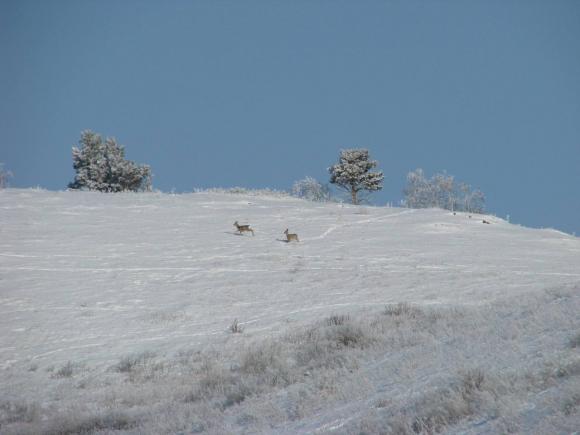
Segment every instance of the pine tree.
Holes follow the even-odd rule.
[[[352,204],[359,204],[359,192],[364,191],[377,191],[381,189],[384,176],[382,171],[375,172],[370,170],[377,166],[377,161],[369,160],[369,152],[365,149],[347,149],[340,152],[339,163],[328,168],[330,175],[330,183],[335,184],[340,188],[350,193]]]
[[[67,186],[72,189],[85,189],[106,192],[135,191],[151,190],[151,171],[148,165],[138,165],[131,161],[126,160],[123,146],[119,145],[114,138],[107,138],[104,143],[100,135],[87,130],[81,133],[80,148],[72,147],[73,167],[76,172],[75,180]]]

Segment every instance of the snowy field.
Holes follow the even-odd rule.
[[[505,433],[568,434],[580,431],[580,239],[554,230],[539,230],[512,225],[499,218],[435,210],[418,210],[311,203],[288,197],[210,193],[170,194],[109,194],[8,189],[0,192],[0,434],[129,433],[133,434],[190,433],[354,434],[397,433]],[[235,233],[233,221],[252,225],[256,235]],[[285,243],[285,228],[300,235],[300,243]],[[233,332],[236,319],[241,332]]]

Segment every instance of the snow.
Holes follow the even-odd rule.
[[[71,361],[88,368],[93,377],[104,373],[124,356],[149,350],[170,360],[185,349],[205,349],[231,343],[229,327],[236,318],[245,330],[239,340],[254,341],[282,335],[338,312],[355,315],[381,311],[386,304],[408,302],[418,306],[481,310],[489,316],[500,316],[502,306],[521,302],[521,311],[503,312],[504,317],[522,315],[547,292],[565,292],[568,301],[551,317],[546,315],[546,324],[534,325],[536,335],[518,344],[526,356],[534,347],[546,354],[555,341],[563,342],[580,328],[579,316],[563,317],[579,307],[580,271],[580,239],[554,230],[539,230],[516,226],[494,216],[469,215],[436,209],[418,210],[307,202],[296,198],[205,193],[192,194],[61,192],[7,189],[0,192],[0,401],[21,400],[64,406],[69,402],[48,372]],[[348,421],[330,406],[298,423],[279,426],[278,431],[323,433],[343,430]],[[519,363],[499,350],[495,361],[493,354],[482,356],[488,367],[500,370]],[[447,364],[435,360],[432,372],[424,368],[425,379],[437,379]],[[232,222],[251,225],[256,234],[237,234]],[[300,243],[285,243],[284,229],[299,235]],[[365,399],[341,404],[349,409],[362,409]],[[416,380],[415,392],[427,383]],[[380,373],[368,369],[369,379]]]

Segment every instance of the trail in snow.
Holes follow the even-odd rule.
[[[376,222],[406,214],[412,213],[416,210],[406,210],[401,212],[378,217],[370,218],[348,223],[338,224],[332,226],[328,228],[325,232],[318,236],[314,237],[307,238],[301,239],[304,241],[318,240],[322,240],[326,238],[330,234],[340,228],[344,228],[349,227],[360,225],[367,223]]]

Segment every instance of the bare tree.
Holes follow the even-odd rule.
[[[420,208],[437,207],[454,211],[465,211],[475,213],[482,213],[485,208],[485,195],[479,190],[472,190],[471,186],[463,182],[456,183],[454,177],[444,172],[436,174],[429,179],[426,178],[422,169],[417,169],[408,173],[407,178],[407,185],[403,191],[405,198],[405,206],[412,208]]]
[[[455,210],[455,191],[454,176],[448,175],[445,171],[442,173],[436,174],[432,177],[431,182],[434,193],[434,206],[437,207],[451,210]]]

